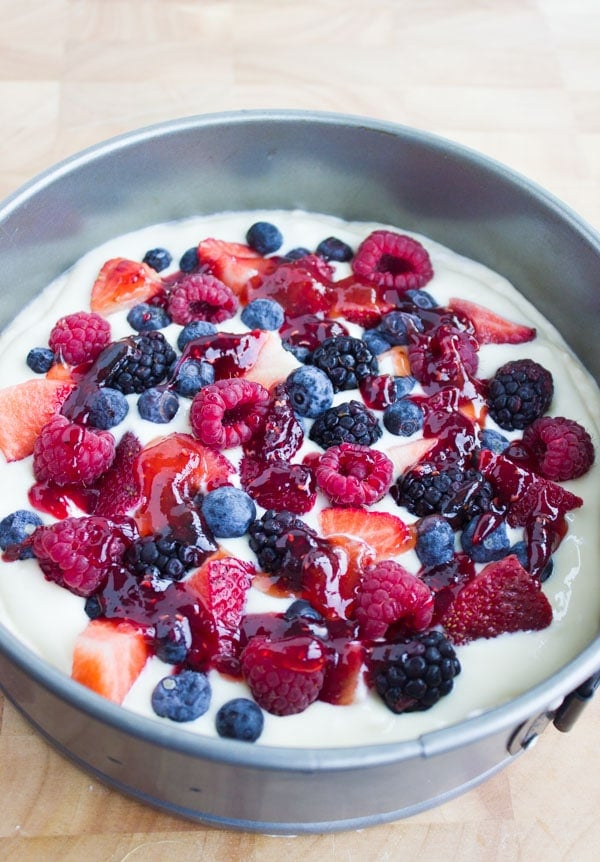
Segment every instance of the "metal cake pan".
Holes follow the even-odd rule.
[[[402,126],[346,115],[281,111],[251,111],[193,117],[152,126],[113,139],[79,153],[33,179],[0,206],[0,325],[4,325],[44,286],[88,250],[112,236],[157,222],[230,209],[301,208],[353,219],[390,222],[426,235],[506,275],[555,325],[597,380],[600,368],[596,334],[599,304],[600,236],[546,191],[501,165],[449,141]],[[105,783],[150,804],[212,825],[273,833],[321,832],[362,827],[407,816],[441,802],[481,782],[528,748],[549,723],[566,730],[593,693],[600,667],[600,636],[555,675],[511,702],[472,719],[405,743],[339,749],[282,749],[200,737],[130,713],[77,685],[25,648],[0,625],[0,683],[7,696],[57,749]]]

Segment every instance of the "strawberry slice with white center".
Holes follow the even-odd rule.
[[[73,389],[72,383],[44,378],[25,381],[0,390],[0,449],[8,461],[17,461],[32,454],[35,442],[41,430],[59,411],[62,404]]]
[[[478,304],[464,299],[452,298],[449,304],[452,309],[468,319],[473,325],[476,337],[480,344],[519,344],[533,340],[536,336],[536,329],[507,319],[485,307]]]
[[[150,650],[143,627],[124,621],[100,619],[90,621],[77,638],[75,643],[71,676],[76,681],[117,704],[121,704],[142,671],[150,654]]]
[[[92,311],[106,315],[123,309],[130,308],[139,303],[144,302],[161,293],[164,288],[162,280],[153,269],[146,264],[119,257],[108,260],[102,267],[92,287],[90,306]]]

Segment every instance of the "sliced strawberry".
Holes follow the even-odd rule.
[[[108,314],[123,309],[129,308],[139,303],[147,301],[163,291],[163,284],[162,280],[153,269],[146,264],[123,258],[114,258],[107,261],[101,269],[92,287],[90,306],[92,311],[102,314]]]
[[[487,449],[481,449],[478,460],[478,469],[491,483],[503,501],[508,504],[508,520],[511,526],[524,526],[540,517],[558,521],[569,511],[583,506],[583,500],[560,485],[539,476],[526,466],[516,463],[504,454],[496,454]]]
[[[259,431],[244,447],[246,465],[239,471],[245,475],[241,482],[249,481],[257,475],[250,476],[251,465],[247,461],[248,455],[257,462],[269,462],[275,460],[281,460],[290,461],[302,444],[304,436],[303,430],[295,414],[284,383],[274,386],[270,394],[270,401]]]
[[[247,592],[251,585],[255,572],[253,565],[240,560],[235,557],[216,555],[210,558],[186,580],[186,588],[196,593],[199,597],[205,609],[213,620],[217,636],[216,655],[232,655],[234,651],[234,644],[239,637],[239,627],[245,608]]]
[[[176,376],[179,364],[190,358],[210,363],[214,369],[216,380],[241,376],[248,376],[250,371],[254,368],[264,347],[269,340],[271,334],[261,330],[253,330],[240,333],[219,332],[213,335],[202,336],[193,340],[186,345],[178,365],[172,375]]]
[[[378,358],[380,367],[382,371],[387,371],[396,376],[405,377],[411,375],[411,368],[407,348],[400,345],[396,345],[380,354]]]
[[[35,441],[41,430],[54,415],[58,413],[62,404],[73,388],[72,383],[42,378],[25,381],[0,390],[0,449],[8,461],[19,460],[32,454]]]
[[[274,384],[285,380],[290,373],[299,366],[293,354],[283,348],[280,338],[274,332],[265,332],[259,348],[256,361],[252,367],[242,374],[248,380],[260,383],[268,390]]]
[[[476,337],[480,344],[518,344],[533,340],[536,336],[535,328],[513,322],[493,312],[489,309],[476,303],[458,298],[452,298],[449,304],[451,308],[466,317],[473,325]]]
[[[200,529],[197,507],[193,504],[195,496],[201,491],[205,492],[228,482],[235,469],[225,456],[199,442],[191,435],[183,433],[174,433],[165,437],[159,438],[144,448],[137,457],[135,467],[141,492],[141,502],[135,516],[141,536],[159,532],[165,528],[182,529],[183,533]],[[195,536],[188,536],[188,540],[195,541]]]
[[[332,307],[335,300],[335,290],[327,274],[330,268],[324,269],[322,260],[313,255],[294,261],[280,264],[272,273],[253,279],[248,286],[247,297],[249,301],[259,298],[270,298],[280,303],[286,311],[289,317],[323,312],[327,314]]]
[[[336,294],[336,300],[331,312],[333,317],[341,317],[353,323],[369,328],[377,325],[381,320],[382,315],[392,310],[394,306],[381,298],[375,286],[363,283],[354,276],[350,276],[335,283]]]
[[[504,633],[521,631],[542,630],[552,623],[552,608],[541,588],[540,582],[523,568],[515,556],[511,555],[499,561],[490,563],[462,588],[440,621],[449,637],[456,644],[463,644],[479,638],[492,638]]]
[[[325,677],[319,696],[319,700],[337,705],[350,705],[354,699],[359,680],[365,669],[365,648],[361,641],[355,641],[342,639],[338,644],[334,639],[334,647],[329,654],[325,669]]]
[[[342,547],[322,541],[307,552],[302,564],[302,596],[328,620],[346,620],[352,618],[356,601],[356,594],[362,570],[357,569]]]
[[[84,630],[77,638],[75,643],[71,676],[76,681],[117,704],[121,704],[134,683],[139,676],[150,654],[150,650],[142,627],[123,621],[98,619],[90,621]]]
[[[106,516],[127,514],[140,502],[141,492],[136,466],[137,459],[142,449],[141,443],[132,432],[126,432],[117,446],[114,459],[111,465],[90,490],[93,501],[91,510],[96,514],[101,514]]]
[[[409,443],[393,446],[386,450],[386,453],[394,465],[396,474],[402,474],[427,455],[439,442],[437,438],[434,437],[430,438],[421,438]]]
[[[222,281],[239,297],[244,301],[246,287],[249,280],[258,275],[267,275],[275,270],[277,263],[277,259],[264,257],[246,245],[228,242],[207,237],[198,244],[198,256],[200,264],[207,264],[213,274]]]
[[[323,509],[319,514],[320,531],[326,536],[339,535],[347,535],[366,543],[372,548],[377,560],[382,560],[404,552],[414,547],[415,540],[414,531],[399,518],[387,512],[369,511],[359,508],[340,508],[332,507]]]

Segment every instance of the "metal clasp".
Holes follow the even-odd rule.
[[[553,722],[555,727],[562,732],[567,732],[571,730],[585,708],[590,702],[596,690],[600,684],[600,670],[588,679],[566,697],[556,711]]]

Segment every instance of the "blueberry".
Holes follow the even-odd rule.
[[[158,247],[147,251],[143,258],[143,262],[149,266],[157,272],[160,272],[169,267],[172,261],[172,255],[164,248]]]
[[[84,607],[85,612],[89,619],[97,619],[103,615],[104,611],[100,598],[97,596],[92,595],[86,599]]]
[[[354,253],[351,247],[337,237],[331,236],[321,241],[316,249],[316,254],[327,260],[332,260],[336,262],[346,262],[352,259]]]
[[[435,514],[421,519],[418,523],[415,551],[422,565],[430,567],[445,564],[451,561],[454,555],[454,532],[448,521],[440,515]]]
[[[481,435],[481,445],[482,447],[490,450],[496,454],[501,454],[509,445],[509,440],[502,434],[492,429],[484,429]]]
[[[182,352],[189,342],[195,339],[209,335],[215,335],[217,332],[215,325],[207,321],[192,321],[184,326],[177,338],[177,346]]]
[[[165,309],[145,303],[140,303],[131,308],[127,315],[127,321],[131,328],[139,332],[162,329],[171,323],[171,319]]]
[[[463,550],[474,562],[485,563],[498,560],[506,556],[509,552],[510,544],[505,523],[501,522],[494,530],[486,535],[480,540],[474,543],[473,539],[475,532],[481,521],[479,516],[470,520],[463,530],[460,539]]]
[[[209,528],[216,537],[223,538],[239,537],[246,533],[250,524],[256,517],[256,508],[252,499],[242,490],[229,486],[221,486],[209,492],[203,499],[201,505],[202,514]]]
[[[118,390],[108,387],[94,389],[86,399],[87,423],[96,429],[107,430],[118,425],[128,415],[129,405],[125,396]]]
[[[394,378],[394,386],[395,400],[399,401],[412,391],[416,383],[416,379],[408,374],[407,376]]]
[[[205,674],[190,670],[183,670],[180,674],[165,677],[157,684],[152,693],[151,700],[154,711],[157,715],[179,722],[191,721],[203,715],[209,708],[211,697],[211,689],[209,681]]]
[[[287,252],[284,256],[284,260],[292,261],[299,260],[308,256],[311,254],[310,250],[303,247],[295,247]]]
[[[330,407],[333,401],[334,393],[334,387],[328,375],[320,369],[313,366],[303,366],[291,372],[286,381],[286,388],[294,411],[302,417],[315,418]]]
[[[283,242],[283,236],[277,227],[269,222],[260,221],[251,225],[246,234],[246,242],[255,251],[262,255],[266,255],[276,251],[280,248]]]
[[[26,362],[29,368],[36,373],[43,374],[47,373],[54,363],[55,358],[53,351],[48,348],[40,347],[35,347],[29,351],[26,358]]]
[[[243,310],[241,314],[241,321],[250,329],[259,329],[271,331],[278,330],[282,325],[284,321],[284,311],[282,306],[274,300],[266,298],[260,298],[250,302]]]
[[[158,618],[155,627],[154,645],[156,654],[161,661],[170,664],[179,664],[185,661],[192,641],[191,631],[189,621],[185,616],[166,614]]]
[[[510,547],[506,555],[515,555],[522,566],[528,570],[530,564],[528,546],[525,541],[519,541]],[[550,558],[542,571],[539,575],[540,582],[545,582],[552,574],[554,567],[554,563],[553,558]]]
[[[215,376],[214,367],[209,363],[191,358],[187,358],[179,366],[174,383],[174,389],[180,395],[189,398],[193,398],[201,388],[214,382]]]
[[[391,433],[395,435],[408,437],[415,433],[422,428],[424,416],[422,409],[408,398],[401,398],[385,408],[383,415],[383,423],[386,429]]]
[[[246,698],[236,698],[224,704],[218,711],[216,717],[216,730],[220,737],[250,742],[256,741],[261,735],[264,724],[264,719],[262,711],[256,703]]]
[[[160,424],[167,424],[173,419],[177,412],[179,407],[179,401],[177,395],[170,390],[154,387],[143,392],[139,397],[137,403],[139,413],[142,418],[148,421]]]
[[[179,269],[183,272],[192,272],[198,265],[198,258],[197,247],[194,246],[186,250],[181,257],[179,261]]]
[[[390,345],[404,345],[408,344],[409,338],[409,332],[414,331],[423,332],[423,323],[416,315],[401,311],[393,311],[384,315],[377,329],[380,334],[387,340]]]
[[[12,545],[19,544],[29,538],[36,528],[42,525],[42,521],[37,514],[28,510],[18,510],[8,515],[0,521],[0,549],[5,550]],[[28,546],[20,550],[19,559],[26,559],[34,557],[33,549]]]
[[[378,355],[386,351],[390,348],[391,344],[377,328],[373,329],[367,330],[363,333],[362,339],[367,345],[374,355]]]
[[[405,296],[416,306],[421,309],[430,309],[438,306],[438,304],[434,298],[427,292],[421,289],[412,290],[412,289],[405,292]]]
[[[307,601],[302,599],[299,599],[294,601],[289,605],[284,614],[285,621],[292,621],[299,618],[322,622],[324,617]]]

